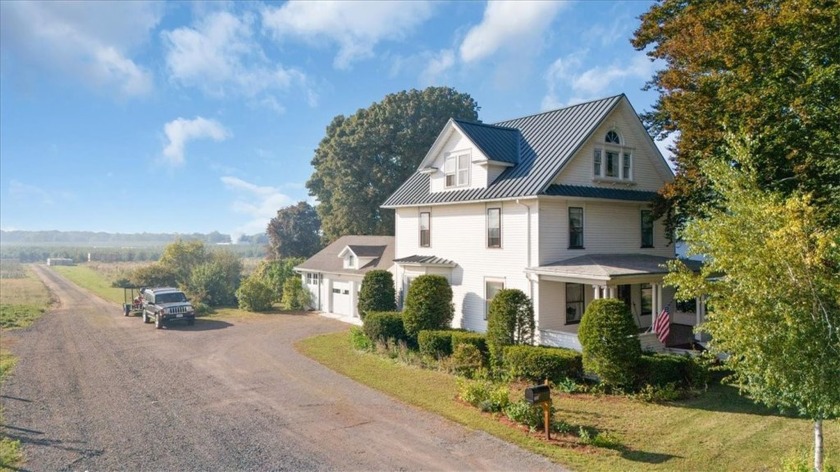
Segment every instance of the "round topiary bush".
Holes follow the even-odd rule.
[[[499,368],[503,366],[503,346],[518,344],[532,344],[534,338],[535,322],[532,302],[525,293],[517,289],[503,289],[498,292],[491,301],[488,313],[488,320],[486,341],[490,354],[491,362],[494,368]]]
[[[406,333],[410,338],[416,340],[418,333],[422,330],[442,330],[450,327],[454,314],[454,307],[452,303],[453,292],[449,283],[445,277],[438,275],[420,275],[411,284],[406,299],[403,317]]]
[[[363,322],[363,330],[365,335],[371,340],[375,342],[384,342],[390,344],[395,344],[406,339],[402,314],[398,312],[370,312]]]
[[[635,376],[641,356],[641,346],[637,334],[637,327],[628,308],[622,301],[615,299],[599,299],[593,301],[587,308],[579,325],[578,336],[583,348],[583,366],[586,371],[590,371],[597,375],[603,384],[609,387],[620,388],[630,387],[634,384]]]
[[[379,311],[392,311],[396,310],[396,295],[394,282],[392,274],[385,270],[373,270],[366,273],[363,280],[359,294],[359,299],[357,305],[360,316],[363,320],[368,312]]]

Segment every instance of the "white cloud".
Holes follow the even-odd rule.
[[[424,86],[435,85],[439,85],[439,82],[444,74],[455,65],[455,52],[451,49],[444,49],[430,59],[422,73],[420,78],[421,82]]]
[[[229,95],[242,96],[252,100],[254,104],[264,106],[281,113],[285,110],[275,94],[279,92],[286,92],[295,87],[303,88],[307,99],[313,107],[318,98],[309,87],[304,73],[294,68],[286,68],[269,60],[253,34],[254,16],[249,14],[238,17],[226,11],[217,11],[209,14],[191,27],[183,27],[162,33],[166,55],[166,66],[171,80],[185,86],[197,87],[208,95],[220,97]]]
[[[163,11],[162,4],[155,2],[62,2],[0,2],[0,44],[5,53],[25,67],[55,71],[97,89],[116,90],[120,96],[128,97],[148,94],[154,86],[151,72],[131,59],[129,54],[146,43],[151,32],[159,22]]]
[[[275,216],[278,210],[293,203],[292,198],[284,194],[277,187],[260,186],[232,176],[222,176],[221,181],[228,189],[234,191],[237,195],[231,206],[232,211],[248,216],[250,218],[246,223],[235,229],[234,234],[255,234],[265,232],[269,221]]]
[[[338,44],[339,50],[334,60],[334,67],[346,70],[354,61],[372,57],[375,46],[384,40],[401,40],[415,27],[430,18],[432,13],[432,3],[423,1],[401,2],[386,1],[370,2],[344,1],[321,1],[315,2],[291,1],[277,8],[266,7],[262,10],[263,24],[276,38],[294,37],[317,44],[324,43]]]
[[[556,60],[547,70],[545,74],[547,92],[542,101],[543,110],[551,109],[574,104],[600,97],[613,93],[617,94],[626,89],[625,84],[626,80],[636,80],[643,81],[651,77],[655,70],[655,65],[641,52],[637,53],[627,64],[615,64],[608,66],[598,66],[581,71],[588,50],[581,50]],[[561,97],[569,97],[564,101]]]
[[[211,139],[218,142],[229,138],[232,134],[227,130],[218,122],[214,120],[209,120],[202,117],[197,117],[192,120],[179,118],[167,123],[164,127],[164,131],[169,142],[163,150],[163,155],[166,161],[173,166],[184,164],[184,149],[187,142],[196,139]]]
[[[486,58],[502,49],[519,54],[528,54],[529,50],[539,49],[548,28],[557,14],[567,3],[548,1],[490,1],[487,5],[482,22],[470,29],[460,47],[460,59],[466,63],[476,62]]]

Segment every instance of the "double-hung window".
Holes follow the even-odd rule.
[[[569,249],[580,249],[584,248],[583,229],[584,231],[583,208],[579,207],[569,207]]]
[[[469,177],[470,155],[467,151],[464,153],[453,153],[446,156],[444,167],[445,181],[445,187],[457,187],[469,185]]]
[[[566,324],[575,324],[580,322],[582,318],[584,309],[584,285],[582,284],[566,283]]]
[[[651,210],[641,210],[641,248],[653,248],[653,219]]]
[[[616,131],[611,130],[604,136],[604,145],[594,148],[593,161],[593,174],[596,179],[603,178],[615,180],[624,180],[631,181],[633,178],[632,172],[633,166],[632,151],[622,144],[621,139]]]
[[[421,212],[419,220],[419,237],[420,247],[430,247],[430,212]]]
[[[485,312],[484,317],[485,321],[488,317],[489,309],[492,300],[499,291],[505,288],[505,284],[504,279],[495,279],[485,278]]]
[[[487,248],[501,248],[501,208],[487,208]]]

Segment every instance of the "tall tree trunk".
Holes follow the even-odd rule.
[[[814,438],[815,442],[814,465],[814,470],[817,472],[823,472],[823,442],[822,425],[822,421],[823,420],[819,419],[814,421]]]

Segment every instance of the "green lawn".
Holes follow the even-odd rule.
[[[456,380],[452,375],[405,365],[378,356],[352,350],[347,331],[314,337],[297,343],[298,349],[331,369],[406,402],[436,413],[469,427],[482,430],[575,469],[584,470],[655,470],[694,471],[777,470],[784,457],[799,454],[806,455],[812,443],[812,423],[803,420],[783,417],[753,404],[742,397],[731,387],[717,385],[704,395],[693,400],[664,405],[644,403],[619,396],[570,395],[553,393],[558,418],[575,425],[595,428],[618,437],[624,448],[616,450],[580,446],[574,438],[568,437],[556,443],[548,444],[539,437],[511,427],[456,400]],[[840,421],[831,421],[824,424],[825,448],[828,463],[836,464],[840,456]]]
[[[115,288],[111,286],[111,281],[104,276],[99,272],[85,265],[77,265],[75,266],[54,266],[52,269],[77,285],[91,291],[102,298],[120,304],[125,303],[124,298],[124,290],[121,288]]]

